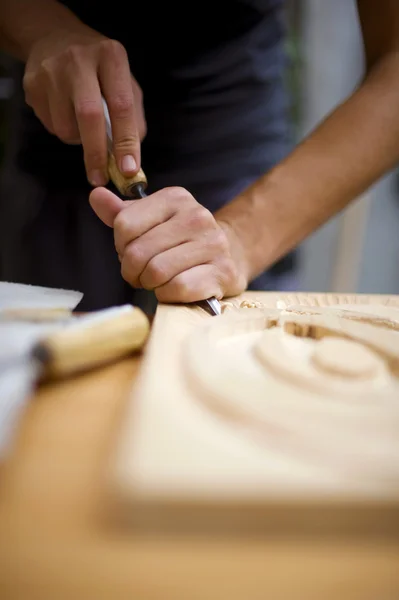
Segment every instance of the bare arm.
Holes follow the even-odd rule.
[[[233,239],[238,248],[237,257],[244,255],[247,275],[250,280],[272,264],[347,205],[395,165],[399,159],[399,3],[395,0],[380,0],[377,8],[375,0],[358,0],[358,8],[366,54],[367,70],[365,79],[355,92],[320,124],[288,157],[231,203],[217,212],[215,217]]]
[[[213,215],[207,211],[184,189],[168,189],[157,192],[147,198],[126,203],[104,188],[94,189],[90,197],[91,205],[99,217],[114,230],[115,245],[120,259],[123,278],[135,287],[153,289],[160,302],[190,302],[213,296],[219,298],[233,296],[243,291],[250,280],[267,268],[356,197],[392,167],[399,160],[399,0],[357,0],[367,58],[367,73],[365,79],[352,95],[324,120],[286,159],[252,185],[249,189]]]
[[[68,28],[86,29],[85,25],[67,8],[55,0],[1,0],[0,5],[0,46],[2,50],[23,62],[27,61],[32,46],[42,38],[57,31],[61,32]]]

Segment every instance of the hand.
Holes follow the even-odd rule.
[[[124,201],[105,188],[97,188],[90,193],[90,204],[100,219],[109,226],[114,228],[115,247],[120,259],[122,277],[133,287],[154,290],[159,301],[170,303],[186,303],[206,299],[213,296],[219,299],[241,293],[247,286],[244,255],[237,239],[227,226],[219,224],[208,210],[201,206],[186,189],[173,187],[161,190],[143,199]]]
[[[114,141],[114,154],[120,171],[128,176],[136,173],[140,166],[140,142],[147,132],[143,109],[141,89],[131,75],[126,51],[119,42],[109,39],[83,25],[77,32],[56,32],[42,39],[32,46],[26,66],[23,82],[26,100],[48,131],[69,144],[82,144],[87,175],[92,186],[105,185],[108,181],[106,133],[101,94],[105,99],[109,109]]]

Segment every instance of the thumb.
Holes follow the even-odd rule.
[[[109,190],[103,187],[98,187],[91,191],[89,198],[89,203],[96,214],[104,223],[110,227],[113,227],[114,221],[119,212],[129,206],[131,202],[122,200]]]

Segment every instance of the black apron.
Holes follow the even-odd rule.
[[[64,2],[88,25],[123,44],[128,52],[131,69],[142,89],[148,132],[142,146],[142,164],[149,182],[149,192],[175,185],[186,187],[198,201],[213,212],[228,202],[283,158],[290,149],[287,96],[284,83],[285,68],[283,4],[281,0],[227,0],[195,2],[155,2],[135,3],[133,19],[119,19],[126,2],[115,1],[112,13],[94,0],[69,0]],[[79,310],[93,310],[130,301],[150,311],[154,309],[154,293],[134,290],[121,279],[119,262],[115,252],[112,229],[105,226],[92,211],[87,199],[91,189],[86,180],[81,147],[66,145],[47,132],[24,101],[21,84],[24,65],[16,64],[15,95],[9,106],[9,141],[1,175],[0,190],[0,279],[38,285],[76,289],[85,293]],[[295,254],[291,254],[249,284],[250,289],[278,289],[280,280],[295,265]]]

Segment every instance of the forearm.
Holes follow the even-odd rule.
[[[249,281],[297,245],[315,230],[341,210],[396,164],[399,159],[399,82],[397,75],[399,68],[399,54],[391,53],[377,63],[357,91],[322,123],[283,161],[228,205],[216,213],[215,217],[229,226],[240,240],[245,252]]]
[[[0,48],[19,60],[26,61],[33,44],[42,38],[55,32],[64,30],[68,28],[81,28],[85,27],[71,11],[55,0],[1,0],[0,5]]]

